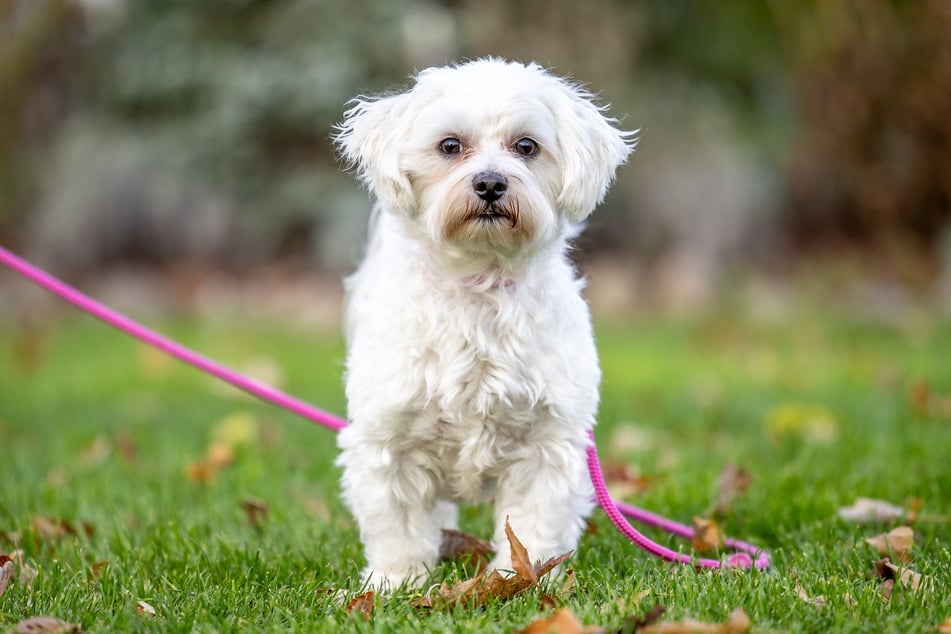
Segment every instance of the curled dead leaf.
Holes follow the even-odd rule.
[[[577,580],[576,575],[573,569],[566,570],[566,573],[558,594],[563,597],[567,597],[571,596],[575,593],[577,586]]]
[[[254,529],[261,529],[263,523],[267,518],[269,514],[269,507],[262,501],[250,498],[246,498],[241,501],[241,506],[244,511],[249,522]]]
[[[21,549],[10,552],[9,557],[14,564],[19,567],[18,583],[27,588],[31,588],[34,580],[38,575],[37,569],[31,566],[24,561],[24,551]]]
[[[878,523],[889,523],[905,517],[906,510],[889,502],[878,499],[859,497],[852,506],[838,508],[838,514],[843,520],[859,524]]]
[[[914,537],[914,530],[907,526],[899,526],[889,532],[865,539],[865,543],[872,547],[881,555],[889,556],[891,558],[900,563],[908,563],[912,558],[910,551],[913,545]]]
[[[736,608],[724,623],[712,624],[688,618],[678,622],[668,622],[649,625],[640,629],[643,634],[742,634],[748,631],[750,627],[750,620],[742,608]]]
[[[77,624],[72,624],[57,618],[49,616],[40,616],[27,619],[18,623],[13,631],[17,634],[82,634],[81,626]]]
[[[9,583],[13,576],[14,566],[13,560],[8,556],[4,554],[0,554],[0,598],[5,593]]]
[[[703,553],[722,548],[724,541],[724,536],[722,532],[714,521],[698,517],[693,517],[694,534],[692,541],[692,545],[698,552]]]
[[[484,571],[476,576],[450,586],[445,582],[430,589],[424,596],[411,600],[411,606],[418,608],[430,608],[440,605],[463,603],[483,606],[492,601],[505,601],[537,585],[540,578],[552,570],[570,556],[569,552],[533,566],[527,551],[518,539],[507,520],[505,530],[510,546],[514,572],[511,576],[503,576],[498,570]]]
[[[485,540],[457,530],[443,529],[439,555],[441,560],[473,565],[477,573],[483,571],[488,565],[488,554],[493,551],[491,544]]]
[[[666,612],[666,607],[662,605],[658,604],[649,609],[642,617],[630,617],[619,627],[611,631],[610,634],[626,634],[643,631],[646,627],[658,621]]]
[[[602,628],[594,626],[584,626],[570,609],[562,608],[555,611],[552,615],[535,620],[519,632],[519,634],[594,634],[604,632]]]
[[[824,606],[826,602],[824,595],[818,595],[814,597],[810,597],[804,588],[798,583],[797,583],[793,591],[804,601],[810,604],[820,607]]]
[[[917,593],[921,589],[930,587],[930,578],[905,567],[892,563],[887,557],[876,562],[870,575],[884,580],[878,590],[886,599],[890,598],[892,590],[896,585]],[[885,584],[890,580],[893,584]]]
[[[721,516],[725,514],[734,500],[745,493],[752,484],[753,480],[751,475],[744,468],[732,463],[726,463],[718,478],[718,496],[716,504],[713,510],[714,515]]]
[[[885,567],[892,572],[897,583],[904,587],[908,588],[913,592],[918,592],[928,580],[926,576],[909,569],[890,562],[886,562]]]
[[[137,608],[137,614],[141,616],[156,616],[156,611],[154,607],[148,603],[141,600],[137,602],[136,610]]]
[[[605,482],[612,497],[619,499],[646,492],[655,483],[654,479],[640,473],[628,464],[608,461],[602,465]]]
[[[365,620],[369,620],[372,615],[375,604],[373,591],[369,591],[356,596],[350,600],[346,607],[346,612],[351,615],[358,614]]]
[[[951,617],[949,617],[935,628],[940,634],[951,634]]]
[[[95,527],[91,524],[87,522],[83,522],[77,526],[73,523],[66,520],[38,516],[33,519],[31,523],[31,530],[41,541],[49,543],[59,541],[67,537],[75,537],[81,534],[91,538],[95,532]]]

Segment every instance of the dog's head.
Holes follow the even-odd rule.
[[[406,92],[377,98],[358,98],[346,113],[335,140],[346,159],[388,211],[410,218],[436,246],[451,245],[462,252],[509,254],[551,242],[584,220],[604,197],[617,169],[633,148],[632,134],[615,127],[616,121],[606,117],[589,92],[534,65],[483,59],[456,66],[427,69],[418,74],[414,86]]]

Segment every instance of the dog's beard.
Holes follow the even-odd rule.
[[[500,199],[490,202],[484,201],[472,192],[470,185],[466,182],[449,192],[443,205],[437,205],[438,214],[435,219],[438,225],[441,241],[474,253],[493,253],[504,256],[511,256],[527,249],[538,240],[544,224],[545,212],[544,202],[540,195],[533,196],[530,189],[515,186]]]

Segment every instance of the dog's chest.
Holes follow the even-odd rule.
[[[546,364],[551,362],[549,352],[533,326],[533,318],[526,307],[507,306],[505,311],[490,303],[470,302],[444,314],[429,324],[426,339],[416,360],[418,367],[415,373],[420,379],[425,403],[443,420],[456,426],[467,427],[469,422],[480,427],[506,425],[520,426],[534,417],[547,389]]]

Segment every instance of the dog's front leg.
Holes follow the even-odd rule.
[[[367,561],[362,578],[369,586],[381,590],[394,590],[404,584],[411,586],[421,583],[428,571],[437,563],[442,529],[455,527],[455,506],[436,499],[436,489],[432,472],[425,470],[411,454],[394,456],[384,447],[372,447],[364,441],[360,446],[343,450],[338,463],[344,467],[343,483],[344,495],[358,523]]]
[[[498,483],[495,505],[495,528],[493,546],[497,554],[491,566],[501,570],[512,570],[511,550],[505,531],[506,520],[534,563],[554,557],[575,549],[585,526],[585,520],[593,506],[593,490],[587,473],[583,446],[569,451],[539,452],[534,456],[511,465]]]

